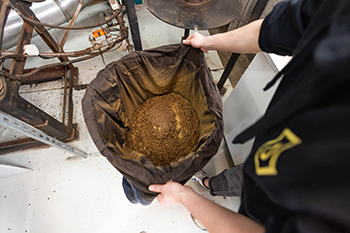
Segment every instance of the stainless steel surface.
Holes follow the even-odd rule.
[[[49,23],[55,25],[59,25],[69,21],[73,16],[76,9],[79,3],[79,0],[47,0],[43,2],[37,2],[32,4],[31,9],[39,20],[45,23]],[[12,47],[16,45],[19,37],[23,22],[22,18],[13,10],[11,10],[9,15],[7,21],[4,31],[3,45],[3,49],[7,49]],[[83,8],[89,4],[94,0],[84,0]],[[38,35],[35,32],[34,36]]]

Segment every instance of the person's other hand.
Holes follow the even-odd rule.
[[[204,52],[208,52],[208,50],[209,49],[205,48],[205,44],[204,41],[206,37],[197,32],[196,32],[193,34],[186,38],[188,39],[183,40],[183,44],[188,45],[190,45],[195,48],[199,48]]]
[[[161,205],[166,206],[172,205],[181,204],[181,200],[182,194],[183,194],[187,191],[192,190],[192,188],[188,186],[184,186],[176,182],[172,182],[168,181],[166,184],[162,185],[153,185],[149,186],[149,190],[151,191],[160,193],[157,197],[158,200]]]

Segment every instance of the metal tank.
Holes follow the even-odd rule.
[[[42,22],[51,24],[55,25],[59,25],[69,21],[73,16],[76,9],[79,3],[79,0],[48,0],[41,2],[34,2],[30,8],[35,14],[38,19]],[[5,26],[4,31],[3,46],[2,44],[3,49],[8,49],[16,45],[20,34],[23,22],[22,18],[13,10],[11,10],[9,15]],[[83,0],[83,8],[91,3],[94,0]],[[36,32],[34,36],[37,36]]]

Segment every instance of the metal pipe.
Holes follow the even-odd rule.
[[[3,43],[2,45],[3,37],[4,35],[2,30],[1,30],[5,25],[7,21],[7,17],[10,11],[10,5],[8,1],[2,1],[0,4],[0,36],[0,49],[2,50]]]
[[[49,23],[55,25],[59,25],[69,21],[73,16],[76,9],[79,3],[79,0],[47,0],[42,2],[34,2],[30,8],[35,14],[37,18],[41,21],[45,23]],[[13,10],[11,10],[6,23],[4,30],[3,49],[8,49],[16,45],[18,40],[19,36],[23,23],[22,18]],[[94,0],[84,0],[83,8],[89,4]]]

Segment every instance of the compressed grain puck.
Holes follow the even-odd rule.
[[[162,166],[169,165],[172,161],[177,161],[180,157],[185,156],[193,151],[198,142],[200,133],[200,128],[198,115],[188,101],[176,94],[171,93],[161,96],[157,96],[147,100],[136,109],[131,118],[129,128],[125,135],[125,147],[130,150],[136,151],[143,154],[156,166]]]

